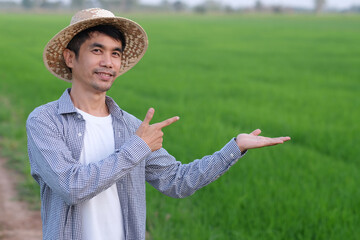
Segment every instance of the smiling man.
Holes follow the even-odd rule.
[[[125,44],[125,39],[122,33],[112,26],[108,25],[100,25],[86,29],[76,35],[69,43],[63,54],[65,63],[71,71],[72,77],[72,86],[70,94],[72,100],[75,106],[94,116],[105,116],[109,115],[107,107],[104,103],[106,93],[111,87],[120,72],[121,62],[121,58]]]
[[[132,68],[144,55],[148,45],[146,33],[138,24],[128,19],[114,16],[111,12],[101,9],[86,9],[75,14],[69,26],[53,37],[45,47],[43,57],[45,65],[52,74],[61,79],[72,83],[71,88],[65,90],[60,99],[36,108],[27,119],[28,149],[32,175],[40,186],[43,230],[43,239],[55,239],[116,240],[122,239],[145,240],[146,205],[145,200],[145,182],[149,183],[161,192],[171,197],[182,198],[191,195],[197,190],[214,181],[232,166],[248,149],[280,144],[291,139],[287,137],[271,138],[258,136],[261,130],[256,130],[250,134],[239,134],[236,138],[232,138],[221,150],[187,164],[180,163],[162,147],[163,137],[162,129],[177,121],[180,117],[173,117],[158,123],[149,124],[154,114],[154,109],[150,107],[143,122],[121,109],[106,93],[111,87],[117,77]]]

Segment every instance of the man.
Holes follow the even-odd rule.
[[[145,219],[146,215],[145,196],[145,181],[149,183],[161,192],[171,197],[182,198],[190,195],[200,188],[215,180],[227,170],[249,149],[279,144],[289,140],[289,137],[269,138],[258,136],[261,130],[256,130],[250,134],[240,134],[228,142],[220,151],[188,164],[181,164],[162,148],[163,134],[161,129],[179,120],[178,116],[150,125],[155,109],[149,109],[143,122],[119,108],[115,102],[106,95],[116,78],[134,66],[144,56],[148,43],[146,33],[138,24],[130,20],[114,16],[111,12],[101,9],[86,9],[75,14],[69,26],[61,31],[50,40],[44,51],[44,62],[49,71],[59,78],[73,83],[71,89],[66,89],[60,99],[37,108],[30,114],[27,121],[28,147],[32,175],[41,187],[43,234],[43,239],[129,239],[138,240],[145,239]]]

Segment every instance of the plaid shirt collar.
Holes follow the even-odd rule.
[[[64,92],[61,97],[60,96],[59,103],[58,114],[66,114],[77,113],[76,109],[71,99],[70,94],[71,88],[67,88]],[[123,117],[123,112],[112,98],[108,96],[107,95],[105,101],[108,108],[109,110],[111,115],[116,118],[119,119]]]

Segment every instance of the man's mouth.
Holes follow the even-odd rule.
[[[95,73],[99,76],[101,80],[109,80],[116,75],[112,72],[104,71],[95,71]]]
[[[99,72],[96,74],[103,76],[114,76],[112,74],[108,73]]]

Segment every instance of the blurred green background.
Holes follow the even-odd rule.
[[[142,119],[150,106],[156,109],[154,122],[176,115],[181,117],[180,121],[165,129],[165,148],[179,160],[186,163],[218,150],[233,137],[242,132],[250,132],[259,127],[265,136],[291,136],[292,140],[284,145],[250,151],[220,179],[186,199],[172,199],[160,194],[149,185],[147,189],[147,225],[148,239],[190,239],[194,240],[227,239],[360,239],[360,193],[359,182],[360,152],[359,148],[360,92],[360,15],[270,15],[248,14],[243,15],[131,14],[126,16],[140,23],[149,34],[149,48],[143,59],[130,71],[118,79],[109,93],[123,109]],[[9,158],[11,167],[24,174],[24,180],[19,187],[22,198],[39,207],[39,189],[30,175],[26,146],[25,122],[28,115],[36,106],[58,99],[69,84],[55,78],[45,68],[42,61],[42,51],[48,40],[61,29],[68,25],[71,15],[57,14],[0,14],[0,35],[0,137],[1,155]]]

